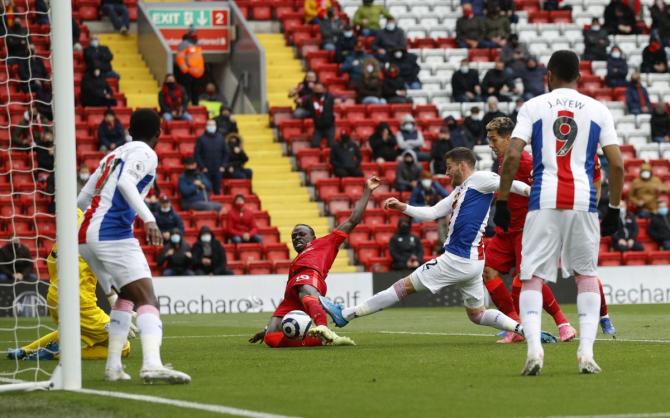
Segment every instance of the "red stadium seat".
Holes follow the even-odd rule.
[[[348,193],[336,193],[324,198],[323,198],[327,211],[332,214],[336,213],[340,211],[349,209],[351,204],[351,198]]]
[[[245,196],[252,194],[252,189],[251,180],[243,179],[230,179],[222,181],[226,190],[226,194],[234,196],[238,194],[241,194]]]
[[[648,253],[649,260],[649,264],[654,265],[663,265],[670,264],[670,251],[653,251]]]
[[[367,262],[365,266],[367,271],[372,272],[389,272],[391,268],[392,260],[388,255],[383,257],[369,257]]]
[[[198,211],[193,213],[191,217],[193,224],[192,226],[199,230],[202,226],[207,226],[211,229],[215,229],[219,227],[219,216],[217,212],[211,211]]]
[[[374,240],[378,243],[382,245],[387,245],[390,241],[392,236],[396,233],[397,225],[393,224],[377,224],[372,227],[372,235]]]
[[[285,243],[271,243],[269,244],[264,244],[263,248],[266,259],[271,261],[278,260],[284,260],[289,258],[289,252],[288,248]]]
[[[242,243],[237,245],[237,252],[239,260],[243,261],[262,260],[262,247],[260,244],[252,243]]]
[[[273,263],[273,272],[276,274],[288,274],[290,268],[291,262],[292,261],[287,259],[285,260],[274,260]]]
[[[420,225],[421,233],[421,237],[430,241],[434,242],[438,240],[439,238],[438,226],[437,222],[423,222],[418,225]]]
[[[647,265],[647,253],[643,252],[624,252],[623,255],[623,265]]]
[[[344,191],[354,199],[358,199],[363,193],[366,187],[366,179],[361,177],[362,178],[350,177],[342,178],[342,190]]]
[[[607,252],[603,253],[600,253],[598,261],[599,265],[604,266],[617,266],[621,265],[621,261],[622,257],[620,252]]]
[[[374,175],[377,176],[379,175],[379,165],[375,162],[371,162],[367,163],[363,162],[362,164],[361,162],[360,168],[366,178],[367,178]]]
[[[359,263],[364,264],[368,262],[370,258],[375,257],[379,257],[381,254],[381,248],[376,241],[365,241],[359,243],[355,248],[356,255]]]
[[[359,243],[363,242],[370,241],[371,228],[366,225],[358,225],[349,235],[348,240],[349,246],[354,247],[358,245]]]
[[[265,260],[253,260],[248,262],[247,263],[247,272],[252,275],[257,274],[272,274],[273,266],[272,262]]]
[[[228,261],[227,266],[227,268],[237,275],[244,275],[246,271],[246,263],[241,261]]]
[[[271,226],[271,222],[269,213],[266,211],[259,211],[253,214],[253,216],[257,227],[269,227]]]
[[[324,163],[320,163],[318,164],[313,164],[305,168],[305,171],[307,175],[308,179],[311,184],[316,184],[317,181],[321,179],[325,179],[330,177],[330,170],[328,164]]]
[[[280,242],[280,233],[277,227],[271,227],[263,228],[259,227],[258,230],[259,235],[261,235],[264,244],[276,243]]]
[[[321,150],[314,148],[307,148],[299,150],[296,154],[296,158],[298,162],[298,166],[303,169],[309,165],[321,163]]]
[[[380,224],[384,224],[386,219],[386,212],[382,209],[369,209],[365,211],[364,218],[364,223],[369,226],[377,225]]]
[[[315,183],[315,187],[317,191],[318,195],[321,200],[325,200],[329,198],[334,195],[341,193],[341,180],[338,178],[323,178],[325,179],[320,179]]]

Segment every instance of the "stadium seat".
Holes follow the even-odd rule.
[[[227,268],[237,275],[244,275],[246,272],[246,263],[241,261],[228,261],[227,266]]]
[[[367,271],[374,272],[389,272],[391,268],[392,261],[389,255],[382,257],[369,257],[365,266]]]
[[[222,182],[226,191],[226,194],[230,195],[235,196],[239,194],[246,196],[252,194],[252,186],[250,180],[242,179],[227,179]]]
[[[338,178],[324,178],[318,180],[314,183],[317,192],[320,199],[324,201],[332,196],[341,193],[341,180]]]
[[[219,217],[217,213],[213,211],[198,211],[192,213],[191,217],[193,224],[192,226],[196,227],[199,230],[202,226],[207,226],[211,229],[216,229],[219,225]]]
[[[291,260],[286,259],[288,260],[274,260],[273,263],[273,272],[276,274],[288,274],[290,269],[291,261]]]
[[[336,213],[340,211],[349,209],[351,204],[351,198],[348,193],[336,193],[321,199],[324,201],[327,211],[332,214]]]
[[[654,265],[663,265],[670,264],[670,251],[653,251],[648,253],[649,264]]]
[[[647,258],[648,254],[645,252],[625,252],[622,257],[623,265],[647,265]]]
[[[369,226],[372,226],[380,224],[384,224],[386,219],[386,212],[382,209],[366,209],[364,216],[364,223]]]
[[[280,260],[285,260],[289,258],[289,251],[287,246],[283,243],[267,243],[269,244],[264,244],[263,248],[266,259],[271,261]]]
[[[375,257],[379,257],[381,254],[381,248],[376,241],[363,241],[359,242],[355,248],[355,252],[359,263],[364,264],[368,262],[370,258]]]
[[[265,260],[251,260],[247,262],[247,272],[252,275],[257,274],[272,274],[273,266],[272,262]]]
[[[297,162],[299,167],[304,168],[312,164],[316,164],[321,163],[321,150],[313,148],[304,148],[306,149],[301,149],[295,154]]]
[[[349,235],[348,240],[349,246],[354,247],[360,243],[366,241],[370,241],[371,232],[371,228],[366,225],[358,225]]]
[[[601,266],[617,266],[621,265],[622,257],[620,252],[606,252],[599,254],[598,264]]]
[[[346,192],[352,199],[352,201],[359,198],[363,193],[366,187],[366,179],[364,178],[346,177],[342,179],[342,190]]]
[[[261,245],[256,243],[242,243],[236,245],[237,254],[239,260],[249,262],[247,261],[261,260],[262,258],[263,249]]]
[[[280,235],[279,231],[277,227],[272,227],[262,228],[258,227],[258,234],[261,235],[264,244],[279,243],[280,241]]]

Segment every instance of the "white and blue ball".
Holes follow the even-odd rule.
[[[312,319],[304,312],[299,310],[295,310],[288,313],[282,318],[281,327],[284,334],[287,338],[295,340],[302,340],[312,325]]]

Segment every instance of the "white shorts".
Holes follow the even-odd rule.
[[[484,268],[484,260],[471,260],[446,252],[437,258],[430,261],[417,268],[409,277],[414,286],[415,290],[419,291],[425,288],[429,290],[433,293],[437,293],[442,289],[449,286],[455,286],[460,290],[463,300],[465,306],[469,308],[478,308],[485,305],[485,295],[482,275]]]
[[[143,278],[151,278],[152,274],[145,256],[137,239],[136,238],[111,241],[91,242],[79,245],[79,252],[89,265],[104,289],[114,288],[119,291],[128,284]]]
[[[597,213],[584,211],[548,209],[541,209],[528,212],[523,231],[521,269],[520,280],[530,280],[534,275],[552,283],[557,280],[558,266],[560,260],[563,272],[568,274],[596,275],[598,253],[600,238],[600,227]]]

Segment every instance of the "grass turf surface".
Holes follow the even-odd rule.
[[[164,360],[194,377],[189,386],[142,385],[137,377],[141,359],[140,343],[135,341],[131,355],[125,363],[134,380],[128,383],[111,384],[101,380],[105,361],[87,361],[83,363],[84,388],[124,392],[233,407],[268,413],[302,417],[492,417],[624,414],[670,412],[670,401],[667,395],[670,384],[670,306],[666,305],[614,306],[610,313],[618,332],[618,340],[597,341],[596,358],[603,370],[602,375],[578,375],[575,357],[577,342],[545,345],[545,367],[541,377],[523,377],[519,375],[525,359],[526,344],[504,345],[495,344],[494,330],[470,324],[461,308],[393,309],[355,321],[341,332],[355,339],[359,346],[283,349],[247,344],[246,339],[265,325],[269,314],[163,316],[166,340],[163,344]],[[45,393],[12,393],[0,395],[3,416],[16,418],[42,415],[76,417],[200,417],[222,415],[197,410],[89,395],[60,392]],[[0,371],[14,371],[15,362],[1,359]],[[545,315],[542,328],[556,333],[552,320]],[[8,347],[14,336],[2,331],[0,339]],[[576,323],[575,306],[565,306],[566,313]]]

